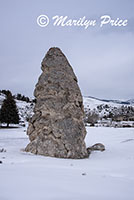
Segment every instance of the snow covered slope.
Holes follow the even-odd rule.
[[[88,111],[96,109],[96,111],[102,118],[104,115],[108,115],[111,111],[111,113],[120,112],[120,108],[123,106],[133,106],[134,109],[134,100],[123,101],[115,100],[101,100],[97,98],[91,97],[83,97],[84,108],[86,113],[90,112]],[[33,110],[34,104],[28,103],[24,101],[16,100],[17,106],[18,108],[21,121],[25,121],[24,122],[33,115]],[[1,106],[3,101],[6,95],[0,94],[0,108]],[[98,106],[102,106],[99,108],[98,110]]]
[[[126,102],[130,103],[132,105],[134,105],[134,99],[131,99]]]
[[[34,104],[32,103],[28,103],[24,101],[16,100],[16,104],[19,111],[20,122],[21,121],[25,122],[28,118],[29,119],[33,114],[33,110]],[[4,94],[0,94],[0,109],[3,102],[4,98],[5,100],[5,95]]]
[[[34,104],[32,103],[28,103],[24,101],[16,100],[16,103],[19,111],[19,115],[21,119],[21,121],[25,121],[24,122],[28,120],[33,114],[33,110]]]
[[[89,108],[92,109],[97,108],[98,105],[103,105],[101,104],[106,105],[107,105],[111,107],[121,107],[122,105],[127,106],[127,105],[129,106],[133,105],[132,106],[134,105],[134,100],[123,101],[117,100],[102,100],[97,98],[91,97],[83,97],[83,101],[84,105],[85,108]]]
[[[134,153],[134,129],[125,128],[127,129],[103,128],[93,128],[87,127],[86,145],[89,146],[97,142],[102,142],[106,147],[106,151],[102,152],[93,152],[88,159],[75,160],[69,159],[60,159],[41,156],[23,152],[21,149],[25,148],[29,141],[24,128],[12,129],[0,129],[0,148],[5,148],[6,152],[0,153],[0,160],[3,162],[0,166],[0,200],[91,200],[134,200]]]
[[[111,100],[101,100],[96,98],[90,97],[83,97],[84,107],[86,115],[87,117],[89,113],[96,113],[99,117],[99,119],[104,119],[102,118],[109,119],[111,119],[110,118],[115,121],[134,121],[134,105],[132,100],[131,99],[131,103],[127,101]]]

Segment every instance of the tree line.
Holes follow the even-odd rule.
[[[4,94],[5,96],[5,98],[2,104],[0,111],[0,123],[3,124],[1,123],[6,123],[7,127],[9,127],[9,124],[19,124],[19,120],[20,120],[19,116],[19,112],[17,107],[16,102],[15,100],[19,100],[24,101],[28,103],[34,103],[37,101],[34,99],[30,100],[30,98],[23,95],[19,93],[16,95],[12,95],[11,91],[9,90],[0,90],[0,94]]]
[[[0,111],[0,123],[6,123],[8,128],[9,126],[9,124],[19,124],[19,114],[18,110],[14,97],[10,91],[9,90],[6,90],[1,92],[1,93],[5,94],[6,97],[5,98],[2,104]]]

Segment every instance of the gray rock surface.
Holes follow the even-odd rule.
[[[34,114],[32,118],[29,123],[27,133],[29,136],[30,142],[27,146],[25,150],[32,153],[37,154],[54,157],[65,158],[72,158],[76,159],[88,157],[88,153],[85,144],[84,139],[86,135],[86,131],[83,120],[84,115],[83,102],[81,93],[79,87],[77,83],[77,79],[70,64],[65,56],[59,48],[50,48],[42,62],[42,73],[39,79],[34,92],[37,101],[34,110]]]
[[[97,143],[92,146],[87,148],[87,150],[89,154],[93,151],[105,151],[105,146],[101,143]]]

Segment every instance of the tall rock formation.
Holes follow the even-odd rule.
[[[42,62],[42,66],[41,68],[43,72],[39,78],[38,82],[35,89],[34,94],[36,98],[36,102],[34,110],[34,114],[32,118],[29,123],[29,126],[27,132],[29,136],[30,142],[27,146],[25,150],[32,153],[37,154],[54,157],[65,158],[72,158],[76,159],[88,157],[88,155],[84,140],[86,135],[86,131],[83,120],[84,113],[82,96],[79,87],[77,83],[77,79],[70,64],[65,56],[59,48],[50,48]]]

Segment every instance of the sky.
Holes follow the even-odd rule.
[[[134,99],[134,26],[134,0],[84,0],[80,1],[76,0],[37,0],[22,0],[0,0],[0,89],[7,89],[11,90],[13,94],[21,93],[32,98],[35,86],[41,73],[41,62],[50,47],[59,47],[66,56],[74,71],[78,79],[79,86],[83,95],[109,99],[120,99],[125,100],[130,99]],[[54,21],[52,18],[57,15],[60,16],[67,16],[67,19],[77,20],[84,17],[88,20],[96,19],[96,26],[89,26],[86,30],[84,26],[53,26]],[[100,28],[100,16],[109,15],[112,21],[118,18],[122,20],[128,19],[128,22],[126,26],[111,26],[110,23],[104,25]],[[44,27],[40,27],[37,23],[37,17],[41,15],[46,15],[49,19],[49,24]]]

